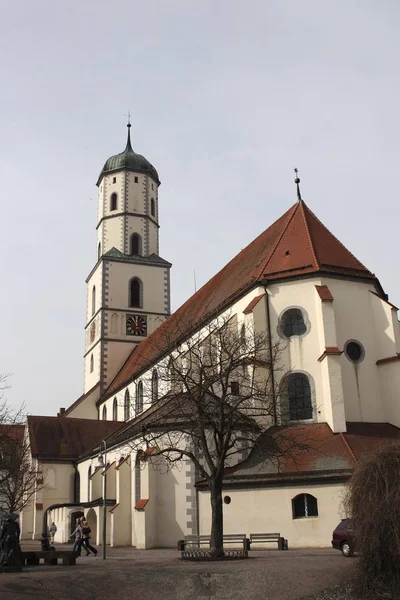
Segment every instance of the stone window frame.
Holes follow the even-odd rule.
[[[280,403],[279,410],[281,423],[296,424],[305,423],[303,424],[318,423],[318,413],[316,399],[316,388],[314,379],[309,372],[297,369],[297,370],[292,371],[285,376],[280,383]],[[288,387],[289,378],[298,375],[302,375],[307,377],[310,386],[312,410],[312,419],[294,420],[290,420],[289,416],[290,414],[289,408]]]
[[[302,338],[308,335],[311,330],[311,322],[308,315],[307,311],[302,307],[298,305],[292,305],[284,308],[279,315],[278,319],[277,332],[280,338],[289,341],[295,338]],[[297,310],[301,312],[306,329],[305,333],[298,335],[298,334],[288,337],[284,333],[284,328],[285,326],[283,318],[286,313],[292,310]]]
[[[292,505],[292,520],[303,519],[314,519],[319,517],[318,503],[318,499],[314,495],[307,492],[303,492],[293,497],[291,501]],[[304,501],[304,514],[296,514],[295,501],[302,497]],[[315,503],[316,514],[308,514],[309,512],[313,512],[311,505],[309,507],[311,497]]]
[[[365,348],[364,346],[359,340],[355,339],[348,339],[345,343],[343,347],[343,350],[346,357],[348,361],[354,364],[358,364],[364,361],[366,352],[365,353]],[[361,355],[359,359],[358,360],[354,360],[350,358],[347,352],[347,348],[349,344],[354,343],[356,344],[360,347],[361,351]]]

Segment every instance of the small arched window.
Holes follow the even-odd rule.
[[[117,210],[117,195],[115,192],[111,194],[110,203],[110,211],[114,211]]]
[[[306,375],[302,374],[294,374],[289,377],[288,384],[289,417],[291,421],[308,420],[313,418],[313,412],[310,383]]]
[[[126,422],[129,418],[130,414],[130,396],[128,388],[125,393],[124,402],[124,419]]]
[[[136,393],[135,412],[135,416],[143,412],[143,383],[144,382],[140,381],[139,382],[136,389]]]
[[[102,415],[102,420],[107,420],[107,409],[105,405],[103,406]]]
[[[142,307],[142,284],[141,280],[135,277],[130,280],[129,287],[129,307]]]
[[[92,315],[94,315],[96,307],[96,288],[97,287],[93,286],[92,291]]]
[[[300,494],[292,499],[292,505],[293,519],[305,518],[316,517],[318,516],[318,506],[317,499],[313,496],[309,494]]]
[[[151,214],[154,218],[155,214],[155,202],[154,198],[151,198]]]
[[[53,468],[49,468],[47,471],[46,478],[46,482],[48,487],[51,488],[55,488],[56,486],[56,474],[54,469]]]
[[[142,254],[141,247],[141,237],[136,233],[135,233],[131,235],[130,240],[130,254],[133,255],[140,255]]]
[[[90,373],[92,373],[94,369],[94,359],[93,354],[91,354],[90,361]]]
[[[158,373],[156,369],[154,369],[152,375],[152,404],[158,401]]]
[[[295,309],[290,309],[285,312],[282,317],[282,332],[285,338],[289,338],[293,336],[300,336],[306,333],[307,328],[304,319],[302,311],[300,309],[294,308]]]
[[[113,420],[116,421],[118,420],[118,413],[117,398],[115,397],[113,401]]]
[[[101,244],[99,241],[98,248],[98,259],[100,259],[101,255]]]

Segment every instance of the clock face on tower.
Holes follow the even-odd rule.
[[[127,315],[126,320],[126,335],[144,336],[148,335],[147,334],[147,316],[140,315],[136,315],[132,314],[133,315]]]

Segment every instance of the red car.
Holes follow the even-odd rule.
[[[342,519],[338,526],[334,529],[332,536],[332,547],[341,550],[344,557],[350,557],[354,554],[355,546],[354,537],[355,539],[355,533],[353,524],[352,520],[347,518],[348,519]]]

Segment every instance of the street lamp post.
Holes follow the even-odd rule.
[[[102,535],[102,541],[103,545],[102,552],[102,557],[104,561],[106,558],[106,524],[107,514],[106,510],[107,506],[106,503],[107,481],[107,448],[106,441],[102,439],[101,445],[104,446],[104,460],[102,454],[99,454],[98,461],[98,466],[103,468],[103,512]]]

